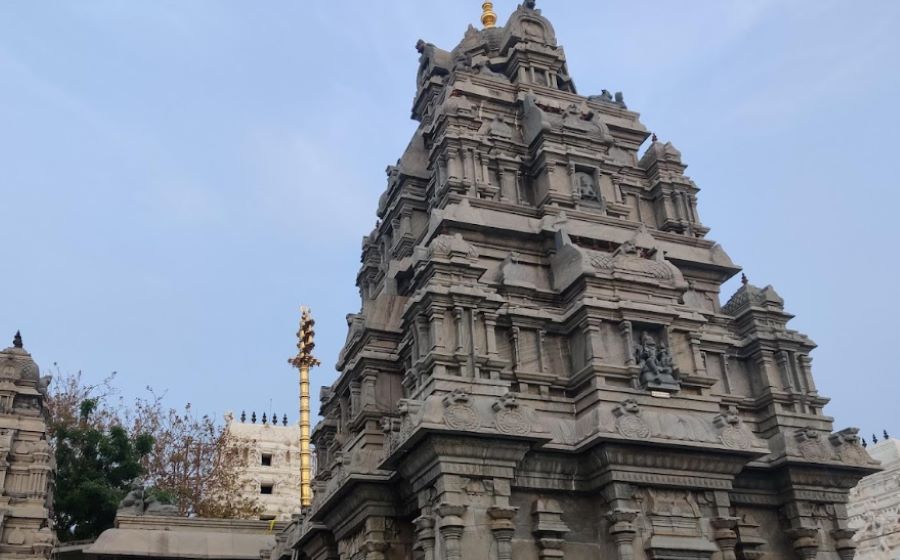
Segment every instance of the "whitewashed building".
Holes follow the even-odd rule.
[[[264,509],[259,518],[265,520],[289,520],[292,515],[300,512],[300,478],[299,427],[295,424],[288,424],[286,416],[280,419],[271,418],[264,414],[258,418],[254,412],[248,418],[243,412],[240,418],[235,418],[230,414],[226,416],[228,429],[233,438],[248,449],[248,466],[244,473],[244,490],[247,496],[257,498]]]

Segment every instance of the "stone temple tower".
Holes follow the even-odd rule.
[[[12,347],[0,351],[0,558],[14,560],[35,560],[49,558],[55,542],[55,535],[49,527],[49,509],[52,502],[52,487],[55,465],[47,437],[45,402],[49,377],[40,377],[38,367],[23,346],[21,336],[17,333]]]
[[[551,23],[531,1],[519,6],[504,26],[469,30],[451,52],[421,40],[413,117],[420,125],[398,163],[390,167],[375,229],[363,241],[360,273],[361,312],[348,316],[349,333],[337,365],[340,376],[320,394],[322,419],[312,434],[317,456],[313,503],[294,526],[289,540],[299,560],[511,559],[723,560],[794,559],[849,560],[854,554],[845,505],[849,488],[876,466],[860,445],[855,428],[834,432],[811,374],[812,340],[786,326],[791,317],[774,288],[745,284],[722,306],[719,286],[740,271],[720,246],[710,240],[697,212],[698,187],[686,175],[681,153],[670,143],[653,138],[620,94],[579,95]]]

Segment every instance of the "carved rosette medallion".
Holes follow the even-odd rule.
[[[797,448],[800,454],[805,458],[811,460],[823,460],[829,458],[825,449],[820,440],[819,433],[811,428],[806,429],[801,429],[795,432],[795,438],[797,442]]]
[[[854,445],[849,445],[842,448],[841,457],[844,462],[852,464],[864,464],[868,462],[868,457],[866,452],[861,447]]]
[[[624,436],[633,439],[647,439],[651,435],[649,426],[643,419],[636,415],[626,415],[619,418],[616,423],[618,432]]]
[[[616,406],[612,411],[616,417],[616,426],[619,433],[623,436],[632,439],[648,439],[651,435],[651,431],[649,425],[640,416],[640,410],[637,401],[633,399],[627,399],[621,404]]]
[[[834,450],[840,459],[840,460],[846,463],[864,465],[868,463],[870,459],[866,451],[862,448],[858,434],[859,429],[853,428],[848,428],[832,434],[829,437]]]
[[[808,441],[810,442],[805,442],[800,445],[800,452],[805,458],[816,460],[821,460],[826,458],[826,455],[820,443],[816,441]]]
[[[738,409],[734,406],[730,406],[728,410],[716,416],[713,422],[720,430],[719,438],[723,445],[732,449],[749,449],[752,444],[752,440],[742,422]]]
[[[521,410],[515,409],[506,409],[497,413],[495,420],[495,424],[498,430],[506,434],[513,435],[525,435],[532,430],[525,415]]]
[[[751,440],[747,433],[743,430],[732,426],[728,426],[722,430],[720,437],[721,442],[727,447],[733,449],[749,449],[751,445]]]
[[[495,426],[500,432],[511,435],[525,435],[531,432],[531,426],[527,416],[521,408],[514,394],[507,394],[494,403],[492,407],[496,413],[495,418]]]
[[[448,427],[457,430],[472,430],[477,429],[480,425],[480,419],[477,411],[470,401],[470,396],[460,389],[458,389],[443,399],[445,408],[443,418]]]
[[[465,404],[453,404],[446,408],[444,414],[444,422],[451,428],[461,430],[469,430],[476,429],[480,424],[477,412],[471,405]]]

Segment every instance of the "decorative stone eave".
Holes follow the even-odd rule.
[[[337,540],[341,539],[362,521],[366,516],[391,516],[395,508],[395,494],[390,484],[392,474],[368,474],[352,473],[345,478],[336,491],[320,499],[317,495],[309,514],[310,523],[323,523],[332,532]]]

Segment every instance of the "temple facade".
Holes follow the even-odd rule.
[[[45,402],[50,377],[40,377],[39,367],[24,348],[21,336],[17,333],[12,346],[0,352],[0,558],[12,560],[36,560],[49,558],[56,540],[55,533],[49,528],[49,516],[52,503],[52,488],[55,472],[55,463],[48,440]]]
[[[719,287],[741,271],[720,246],[710,239],[697,211],[698,188],[686,174],[681,152],[648,131],[619,92],[579,95],[551,22],[528,0],[501,27],[468,28],[460,44],[448,51],[421,40],[412,116],[420,125],[398,162],[387,169],[387,186],[377,209],[379,221],[363,242],[359,286],[362,310],[347,317],[349,334],[336,366],[340,376],[320,394],[322,419],[312,433],[317,462],[313,502],[289,530],[289,537],[275,557],[305,560],[617,559],[622,560],[851,559],[855,550],[846,507],[849,489],[878,467],[861,446],[855,428],[835,431],[813,380],[810,338],[787,327],[791,318],[776,290],[747,282],[722,306]]]

